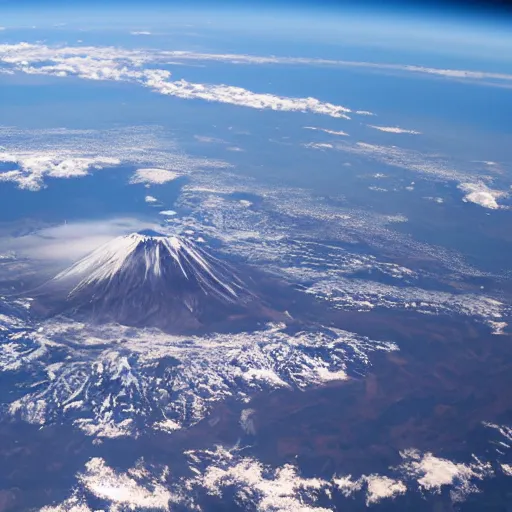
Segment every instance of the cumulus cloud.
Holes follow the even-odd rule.
[[[346,498],[360,491],[366,487],[366,505],[369,506],[377,503],[385,499],[393,498],[398,495],[403,494],[407,491],[407,487],[402,481],[385,476],[376,474],[373,474],[368,476],[364,475],[355,480],[349,475],[333,479],[334,485]]]
[[[124,472],[117,471],[108,465],[104,459],[97,457],[90,459],[83,470],[77,476],[77,483],[70,498],[60,504],[42,508],[43,512],[89,512],[96,509],[90,504],[99,499],[104,501],[109,510],[133,510],[137,509],[168,510],[178,503],[180,511],[185,505],[188,510],[203,510],[201,501],[192,501],[192,496],[209,495],[208,503],[213,499],[226,497],[245,510],[254,510],[262,512],[329,512],[336,508],[332,500],[334,491],[346,498],[361,496],[369,507],[385,500],[392,500],[408,492],[439,493],[444,486],[449,488],[452,502],[461,502],[471,493],[478,492],[477,482],[494,475],[490,465],[483,463],[474,456],[472,462],[465,464],[436,457],[430,453],[421,453],[416,450],[407,450],[401,453],[404,462],[396,467],[389,467],[386,474],[373,473],[355,478],[350,475],[336,476],[331,479],[303,476],[295,465],[289,463],[281,466],[271,467],[248,455],[244,456],[239,448],[229,449],[216,445],[213,449],[191,450],[186,452],[191,476],[172,480],[168,466],[148,467],[142,460]],[[252,434],[254,427],[251,417],[254,411],[245,408],[241,415],[242,426]],[[511,465],[502,464],[501,469],[504,475],[512,475]]]
[[[416,450],[406,450],[400,454],[404,460],[398,469],[410,478],[414,478],[422,489],[435,492],[440,492],[442,486],[453,486],[452,499],[458,501],[464,498],[468,494],[472,492],[478,492],[478,489],[474,483],[474,480],[480,480],[493,474],[490,463],[483,463],[479,460],[475,458],[473,462],[467,464],[454,462],[450,460],[434,456],[431,452],[422,454]]]
[[[128,510],[145,509],[168,511],[172,495],[170,491],[161,483],[161,476],[165,477],[168,471],[166,467],[162,468],[161,475],[154,475],[141,465],[131,468],[125,473],[118,472],[106,464],[104,459],[97,457],[89,460],[85,466],[85,471],[78,475],[78,487],[70,498],[58,505],[43,507],[41,512],[62,512],[66,511],[85,512],[96,510],[96,507],[90,508],[87,502],[86,496],[91,495],[108,503],[108,510]]]
[[[244,458],[237,457],[221,447],[217,447],[216,451],[200,453],[188,452],[193,461],[204,455],[211,459],[211,463],[203,472],[197,467],[198,477],[193,480],[193,485],[204,488],[208,494],[220,497],[231,489],[235,490],[235,499],[240,506],[249,505],[256,510],[262,511],[327,512],[331,510],[316,504],[319,494],[324,494],[323,492],[328,485],[327,481],[317,478],[306,478],[299,475],[297,469],[291,465],[285,465],[274,470],[270,469],[254,459],[248,457]]]
[[[0,162],[12,165],[14,169],[0,172],[0,181],[8,181],[17,183],[20,188],[36,191],[40,189],[43,185],[45,177],[56,178],[68,178],[79,177],[87,175],[90,169],[101,169],[105,167],[111,167],[121,164],[120,160],[116,158],[104,156],[84,157],[73,157],[63,154],[48,152],[42,155],[22,154],[15,155],[0,151]]]
[[[411,134],[416,135],[421,134],[421,132],[413,130],[404,129],[397,127],[378,126],[374,125],[368,125],[369,127],[383,132],[399,134]]]
[[[463,200],[466,202],[471,202],[490,209],[497,209],[501,207],[497,202],[498,199],[507,195],[505,192],[491,189],[481,181],[476,183],[462,183],[457,187],[465,193]]]
[[[150,195],[146,195],[145,198],[145,202],[150,203],[154,203],[158,202],[157,198],[154,198],[156,197]]]
[[[153,168],[143,168],[136,171],[131,179],[130,183],[133,184],[140,184],[138,183],[160,185],[174,180],[180,176],[180,174],[176,172],[165,169]]]

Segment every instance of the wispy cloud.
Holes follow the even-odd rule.
[[[162,52],[162,56],[166,56],[179,60],[218,61],[236,64],[274,64],[307,65],[363,68],[397,72],[406,72],[431,75],[454,79],[485,80],[508,82],[512,81],[512,74],[481,71],[436,68],[413,65],[385,63],[375,63],[363,61],[354,61],[314,58],[267,56],[262,56],[239,54],[218,54],[181,51]]]
[[[441,77],[459,80],[478,81],[485,85],[511,85],[512,79],[512,74],[492,72],[483,70],[472,70],[437,68],[407,64],[401,64],[300,57],[274,56],[264,56],[241,54],[225,54],[205,53],[190,51],[174,51],[125,49],[113,47],[50,47],[46,45],[23,43],[8,45],[0,45],[0,61],[14,63],[25,62],[27,66],[36,61],[42,62],[46,60],[63,61],[73,56],[94,59],[99,58],[120,61],[138,66],[144,63],[163,64],[183,63],[187,61],[215,61],[235,64],[258,65],[294,65],[339,67],[369,69],[387,72],[403,72]],[[148,31],[132,31],[132,35],[153,35]],[[366,111],[359,111],[360,115]]]
[[[151,35],[153,34],[149,31],[134,31],[130,32],[131,35],[140,36],[138,35],[146,36]]]
[[[305,126],[304,129],[319,131],[332,135],[341,136],[349,136],[349,134],[343,131],[339,131],[309,126]]]
[[[58,263],[68,264],[79,259],[105,243],[110,241],[117,236],[123,235],[143,229],[157,229],[155,224],[128,217],[104,219],[100,221],[66,223],[42,229],[24,236],[19,237],[3,238],[0,246],[3,251],[12,251],[25,258],[52,261]]]
[[[377,125],[366,125],[369,126],[369,127],[383,132],[399,134],[409,134],[416,135],[421,134],[421,132],[413,130],[398,128],[400,127],[375,126]]]

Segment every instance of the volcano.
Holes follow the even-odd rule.
[[[62,314],[80,320],[102,323],[113,322],[135,327],[156,327],[173,332],[183,332],[197,330],[232,318],[258,317],[265,309],[247,283],[232,266],[214,257],[185,238],[174,236],[170,237],[151,231],[143,231],[114,239],[96,250],[56,276],[44,285],[36,296],[33,305],[34,312],[48,316]]]

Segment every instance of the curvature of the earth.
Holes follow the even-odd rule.
[[[512,163],[509,126],[512,41],[502,22],[483,12],[478,20],[455,11],[435,16],[423,7],[405,17],[397,9],[360,11],[290,6],[270,12],[226,6],[215,12],[203,5],[195,13],[158,6],[82,7],[85,17],[68,7],[55,12],[45,2],[30,14],[7,1],[5,26],[0,38],[0,511],[237,510],[323,512],[333,510],[506,510],[511,503],[512,461],[511,283],[510,250]]]

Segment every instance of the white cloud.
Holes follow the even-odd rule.
[[[338,131],[309,126],[305,126],[304,129],[321,131],[328,134],[339,136],[349,136],[349,134],[343,131]]]
[[[98,78],[104,73],[100,72],[88,73],[87,66],[97,68],[103,66],[125,68],[125,73],[118,76],[128,79],[137,79],[143,75],[130,75],[128,67],[139,68],[145,63],[166,64],[193,60],[204,61],[219,61],[237,64],[277,64],[330,66],[364,68],[395,72],[397,71],[436,76],[453,79],[478,81],[488,85],[501,85],[512,81],[512,75],[503,73],[435,68],[412,65],[393,64],[295,57],[262,56],[229,54],[214,54],[186,51],[146,50],[133,50],[111,47],[50,47],[39,44],[22,43],[0,45],[0,61],[14,66],[24,72],[40,72],[62,76],[69,74],[77,74],[86,78]],[[133,35],[151,35],[148,31],[132,31]],[[360,115],[372,115],[369,111],[359,110],[353,113]]]
[[[505,192],[490,189],[482,182],[475,183],[462,183],[457,187],[466,194],[463,200],[466,202],[471,202],[490,209],[497,209],[501,207],[496,200],[507,195]]]
[[[174,171],[164,169],[154,168],[143,168],[137,170],[134,174],[130,182],[132,184],[140,184],[138,183],[153,184],[160,185],[174,180],[178,178],[180,174]]]
[[[36,191],[42,187],[46,177],[55,178],[68,178],[79,177],[87,175],[92,168],[97,169],[101,169],[105,167],[111,167],[119,165],[122,162],[117,158],[103,156],[87,157],[69,157],[57,152],[53,153],[49,152],[42,155],[35,155],[27,154],[15,155],[0,151],[0,162],[11,164],[16,168],[11,170],[0,172],[0,181],[8,181],[17,183],[20,188]]]
[[[459,189],[465,192],[464,201],[475,203],[487,208],[494,209],[501,208],[496,199],[508,196],[508,191],[490,189],[483,181],[489,178],[480,174],[477,168],[471,168],[465,171],[456,169],[453,161],[439,155],[425,154],[414,150],[404,149],[394,146],[387,146],[358,142],[354,144],[349,144],[345,142],[338,142],[334,145],[334,149],[345,152],[364,156],[391,166],[415,172],[442,182],[457,182]],[[457,165],[462,168],[462,162]]]
[[[413,130],[404,129],[397,127],[375,126],[377,125],[368,125],[369,127],[383,132],[399,134],[411,134],[416,135],[421,134],[421,132]]]
[[[161,214],[159,215],[170,216],[174,216],[178,213],[176,211],[172,210],[163,210],[159,212]]]
[[[254,459],[250,458],[238,458],[218,446],[216,452],[210,452],[213,460],[203,473],[198,468],[199,474],[193,481],[194,485],[202,487],[210,494],[216,496],[223,496],[224,492],[233,489],[235,493],[235,499],[240,506],[248,505],[261,512],[331,512],[331,509],[316,505],[317,497],[329,486],[327,481],[317,478],[305,478],[300,476],[296,468],[290,464],[272,470]],[[192,460],[197,456],[194,452],[190,452]]]
[[[490,463],[483,463],[475,458],[473,462],[468,464],[454,462],[447,459],[439,458],[430,453],[421,454],[418,450],[406,450],[400,453],[404,461],[399,467],[399,471],[411,478],[416,479],[420,487],[427,491],[440,492],[442,486],[448,485],[453,487],[452,496],[456,501],[464,498],[467,494],[479,491],[473,481],[482,479],[492,474],[492,469]]]
[[[105,464],[104,460],[100,458],[92,458],[86,465],[86,471],[78,478],[85,488],[97,497],[108,501],[113,505],[126,506],[132,509],[141,507],[159,510],[169,510],[170,492],[147,471],[141,468],[133,469],[124,474],[117,472]],[[149,479],[149,484],[142,485],[141,481]]]
[[[147,35],[151,35],[153,34],[149,31],[133,31],[129,33],[132,35]]]
[[[96,170],[114,166],[124,163],[141,166],[152,165],[173,168],[175,173],[189,173],[200,169],[230,167],[224,162],[211,159],[192,158],[182,153],[172,139],[159,127],[130,127],[114,130],[72,130],[60,129],[38,130],[22,130],[0,126],[0,139],[5,147],[0,147],[0,162],[5,164],[6,170],[0,172],[0,181],[9,181],[17,183],[19,187],[35,191],[45,186],[48,178],[74,178],[84,176]]]
[[[503,463],[502,465],[501,463],[501,468],[504,474],[508,476],[512,477],[512,465]]]
[[[168,70],[143,67],[148,63],[157,62],[161,56],[147,51],[127,50],[109,47],[67,47],[53,48],[43,45],[36,45],[25,43],[12,45],[0,45],[0,61],[18,71],[30,74],[42,74],[63,77],[71,75],[86,79],[136,82],[164,95],[170,95],[185,99],[200,99],[259,109],[267,109],[281,111],[307,112],[326,115],[337,118],[349,118],[350,109],[310,97],[304,98],[294,98],[279,96],[268,93],[256,93],[240,87],[225,85],[191,83],[185,80],[169,81],[171,74]]]
[[[369,505],[380,502],[382,499],[391,498],[397,495],[404,494],[407,490],[406,485],[401,481],[384,476],[376,475],[371,475],[365,478],[367,485],[367,492],[366,503]]]
[[[158,202],[157,198],[154,198],[156,197],[150,195],[146,195],[145,198],[145,202],[150,203],[154,203]]]
[[[356,493],[361,492],[364,488],[366,491],[366,505],[369,506],[377,503],[385,499],[390,499],[407,492],[407,487],[402,481],[385,476],[376,474],[363,475],[358,479],[354,480],[351,475],[348,475],[333,479],[334,486],[346,497],[352,496]]]
[[[59,263],[71,263],[91,252],[98,247],[118,236],[145,229],[158,229],[156,224],[145,222],[132,218],[112,218],[99,221],[87,222],[75,222],[44,228],[24,236],[3,237],[0,241],[0,249],[8,251],[12,251],[22,257],[32,259],[52,261]]]
[[[321,101],[315,98],[296,98],[279,96],[267,93],[256,93],[240,87],[226,85],[204,84],[192,83],[185,80],[173,81],[166,81],[170,76],[170,72],[159,70],[145,72],[146,77],[145,84],[160,93],[186,99],[200,99],[259,109],[266,109],[278,111],[291,111],[304,112],[327,115],[332,117],[349,119],[348,113],[352,111],[345,107]]]
[[[303,145],[305,146],[305,147],[313,149],[318,149],[322,150],[327,149],[332,149],[334,148],[333,144],[327,143],[308,143]]]
[[[42,512],[88,512],[93,510],[87,504],[86,494],[91,494],[97,499],[106,501],[109,505],[108,510],[127,510],[146,509],[166,511],[170,510],[170,503],[173,499],[173,495],[162,483],[161,475],[153,475],[141,465],[130,469],[125,473],[121,473],[108,466],[102,458],[97,457],[89,460],[85,466],[85,471],[78,475],[78,484],[72,496],[59,505],[43,507]],[[167,473],[168,469],[164,467],[161,471],[164,478]]]
[[[165,56],[178,60],[193,60],[206,61],[210,60],[228,62],[235,64],[276,64],[309,65],[365,68],[386,71],[399,71],[440,76],[446,78],[476,80],[494,80],[498,82],[512,81],[512,75],[503,73],[435,68],[412,65],[377,63],[370,62],[294,57],[260,56],[237,54],[221,54],[203,53],[188,51],[170,51],[161,53]],[[359,111],[358,114],[364,115],[365,111]]]

